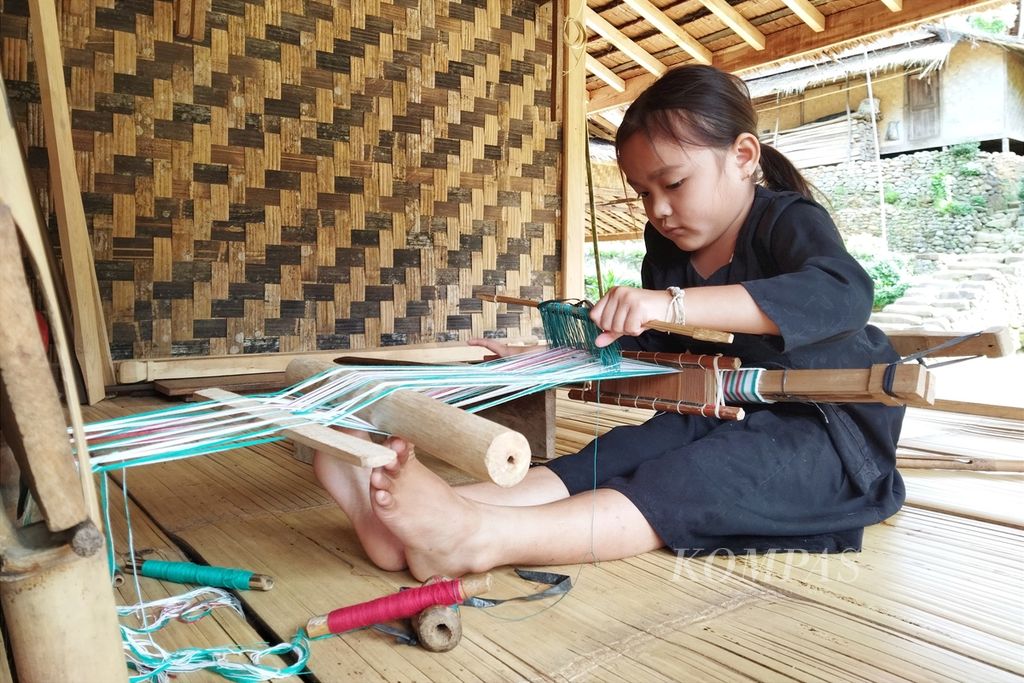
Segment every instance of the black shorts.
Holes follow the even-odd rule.
[[[898,510],[904,498],[903,485],[894,468],[877,479],[865,493],[850,484],[838,453],[815,410],[798,413],[762,409],[749,412],[743,421],[729,421],[670,413],[660,414],[641,425],[615,428],[576,454],[563,456],[546,465],[563,480],[571,495],[598,487],[619,490],[638,508],[667,546],[682,554],[697,555],[726,551],[804,550],[814,552],[837,552],[860,549],[864,527],[886,518]]]

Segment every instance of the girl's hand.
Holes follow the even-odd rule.
[[[637,336],[644,331],[643,325],[650,321],[663,319],[672,299],[670,292],[663,290],[649,290],[622,286],[611,288],[590,312],[590,318],[603,332],[597,338],[595,343],[599,347],[605,347],[624,335]]]

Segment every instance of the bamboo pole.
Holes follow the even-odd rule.
[[[501,486],[511,486],[522,480],[530,464],[530,445],[522,434],[414,391],[396,390],[358,411],[356,415],[385,432],[402,437],[433,455],[481,480],[489,480]],[[292,361],[285,372],[290,385],[338,366],[329,362],[301,358]]]
[[[103,540],[96,525],[88,516],[92,507],[73,471],[61,406],[43,349],[22,268],[14,226],[6,206],[0,205],[0,321],[0,369],[5,407],[4,437],[8,440],[41,510],[47,517],[45,523],[16,528],[7,513],[13,507],[0,499],[0,607],[7,625],[15,667],[21,681],[66,681],[70,672],[86,672],[97,681],[127,681],[127,670],[121,648],[114,597],[103,551]],[[92,480],[87,468],[82,478]]]

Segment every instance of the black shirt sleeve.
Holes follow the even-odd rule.
[[[847,251],[831,218],[823,208],[810,202],[798,201],[790,204],[777,215],[761,221],[754,237],[772,265],[762,264],[766,277],[741,282],[763,312],[779,327],[785,351],[816,343],[835,340],[863,331],[872,310],[873,284],[867,273]]]

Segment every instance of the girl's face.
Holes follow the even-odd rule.
[[[735,237],[752,204],[753,186],[751,178],[759,156],[759,148],[755,136],[741,135],[728,150],[686,145],[670,137],[652,137],[642,131],[628,138],[619,151],[619,163],[628,183],[642,199],[647,217],[658,231],[683,251],[699,254],[711,250],[725,238],[730,256]]]

